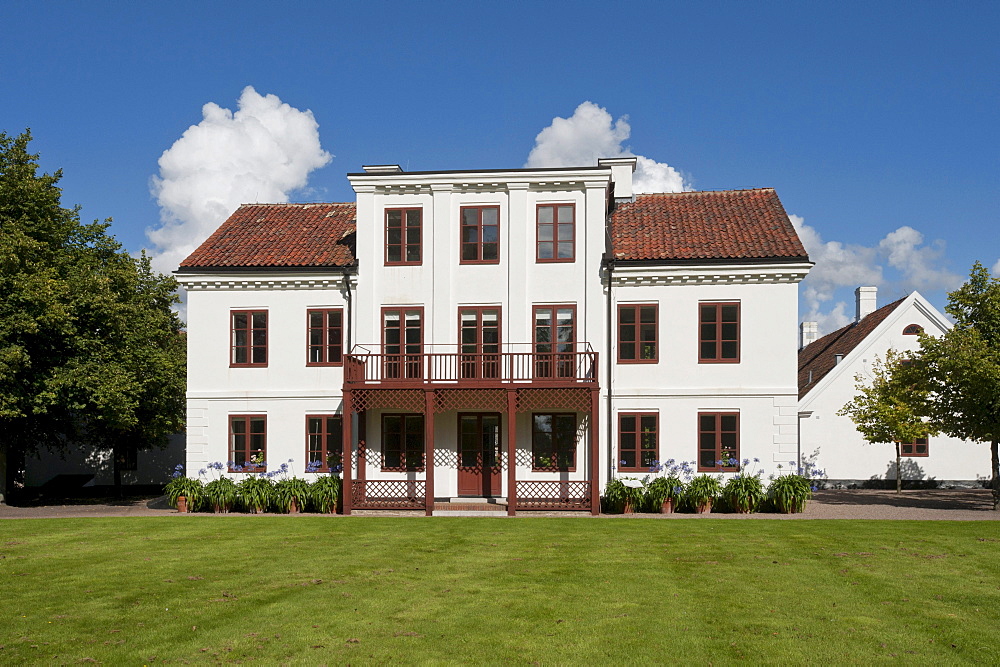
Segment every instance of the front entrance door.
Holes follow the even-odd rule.
[[[484,497],[499,496],[501,492],[501,481],[500,450],[501,444],[500,427],[501,415],[497,413],[479,413],[475,414],[458,414],[459,435],[458,440],[459,455],[458,476],[458,496]]]

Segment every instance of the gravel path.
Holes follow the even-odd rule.
[[[992,494],[986,489],[956,489],[952,490],[925,490],[905,491],[898,495],[894,491],[874,490],[835,490],[817,491],[802,514],[787,515],[763,513],[745,515],[733,514],[714,514],[700,515],[684,514],[662,515],[643,514],[629,515],[601,515],[607,518],[652,518],[679,519],[683,518],[756,520],[851,519],[897,520],[1000,520],[1000,511],[992,511]],[[158,498],[29,507],[14,507],[0,504],[0,519],[144,516],[182,516],[169,506],[163,496]],[[583,518],[591,516],[583,512],[523,512],[518,516],[568,516]],[[360,516],[423,516],[423,512],[356,512]],[[183,515],[201,517],[214,516],[209,514]],[[275,517],[279,515],[264,514],[260,517]]]

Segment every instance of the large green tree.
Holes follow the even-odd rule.
[[[843,407],[837,414],[850,417],[863,437],[871,444],[894,443],[896,456],[896,493],[901,492],[901,462],[900,443],[936,434],[937,429],[926,417],[930,395],[928,390],[915,374],[912,359],[893,350],[889,350],[884,360],[876,359],[868,376],[859,375],[855,377],[857,393],[852,401]]]
[[[1000,506],[1000,458],[997,451],[1000,438],[1000,280],[990,276],[989,271],[977,262],[971,270],[969,280],[958,289],[950,293],[946,310],[955,320],[955,326],[941,337],[921,336],[921,350],[914,360],[914,367],[934,399],[928,403],[927,412],[936,427],[950,436],[990,444],[994,510]]]
[[[175,279],[152,272],[147,256],[131,257],[107,231],[111,220],[82,224],[78,209],[61,206],[60,173],[40,174],[37,156],[29,152],[30,131],[15,137],[0,132],[0,431],[0,446],[6,450],[8,493],[16,491],[26,452],[39,447],[59,448],[71,444],[102,448],[127,446],[156,447],[183,427],[185,380],[185,342],[179,319],[171,307],[177,300]]]

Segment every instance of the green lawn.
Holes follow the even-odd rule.
[[[999,663],[997,623],[1000,611],[1000,522],[948,522],[709,520],[465,519],[294,517],[266,515],[0,521],[0,664],[203,662],[324,663],[632,663],[665,662],[869,663],[873,661]]]

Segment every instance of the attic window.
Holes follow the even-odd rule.
[[[923,327],[917,324],[908,324],[903,330],[903,335],[918,335],[923,333],[924,331]]]

